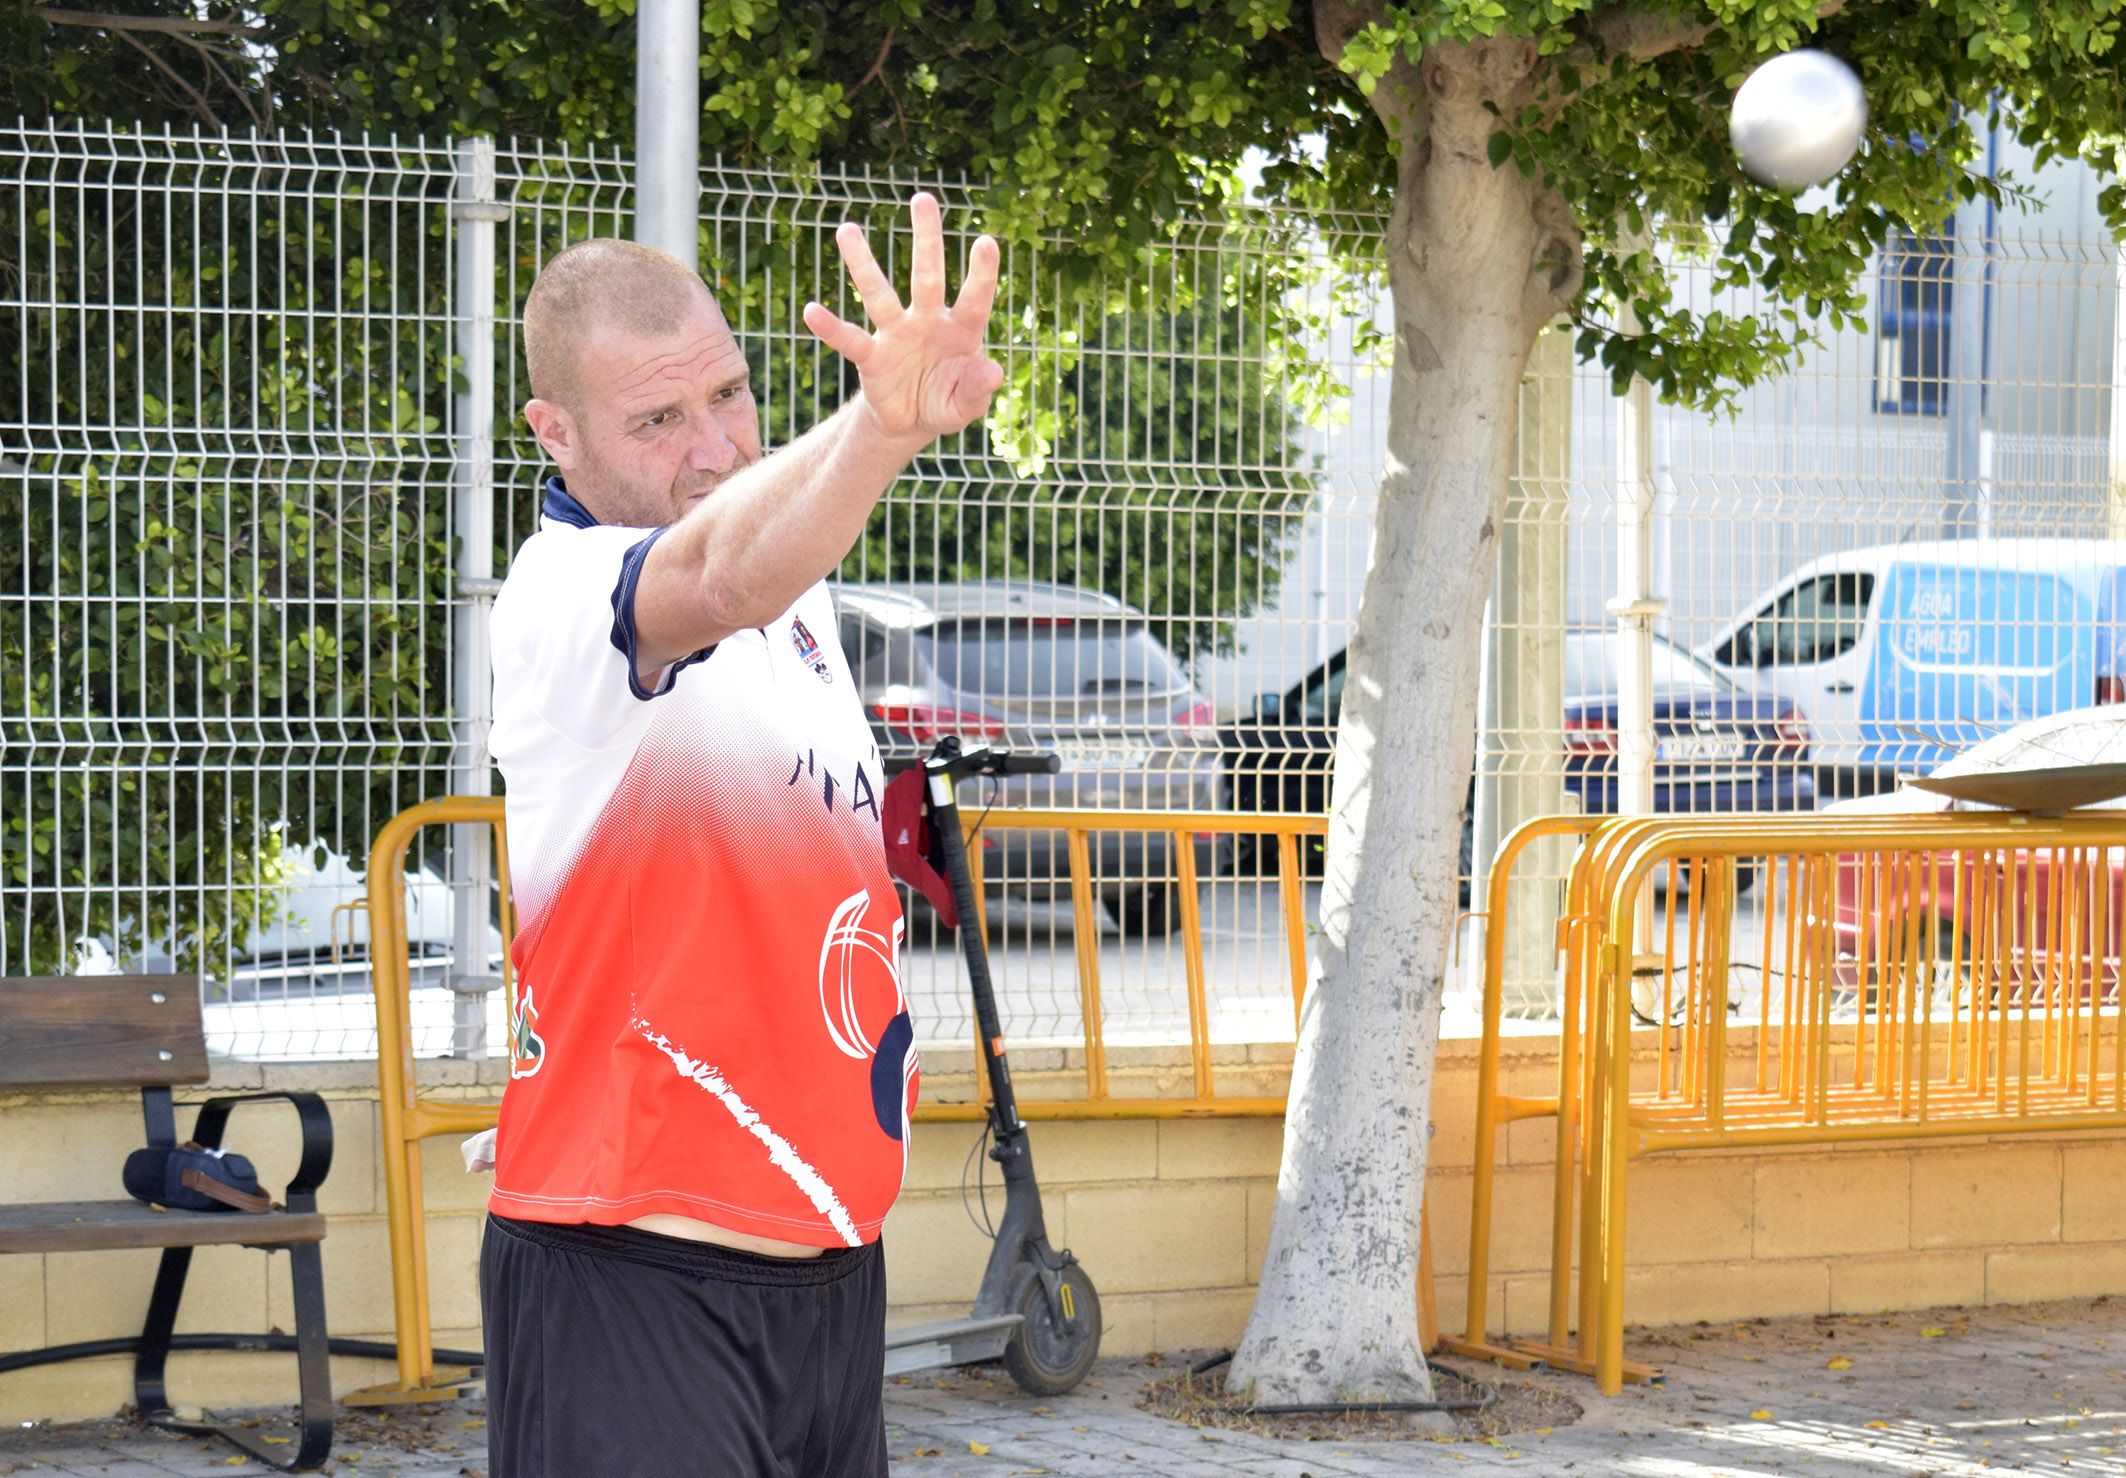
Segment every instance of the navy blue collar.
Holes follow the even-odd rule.
[[[596,527],[599,521],[576,499],[568,492],[561,476],[557,474],[547,479],[541,511],[542,517],[580,528]]]

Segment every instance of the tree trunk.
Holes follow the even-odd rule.
[[[1418,1227],[1440,1006],[1456,905],[1455,860],[1474,741],[1481,625],[1513,463],[1518,387],[1537,333],[1577,293],[1579,246],[1557,200],[1511,166],[1491,169],[1485,151],[1494,123],[1482,100],[1512,101],[1536,64],[1532,46],[1509,42],[1437,51],[1382,81],[1374,103],[1402,138],[1396,206],[1385,245],[1397,327],[1387,458],[1379,492],[1376,531],[1341,705],[1316,964],[1306,997],[1290,1091],[1278,1196],[1259,1293],[1228,1380],[1260,1404],[1431,1399],[1414,1306]]]

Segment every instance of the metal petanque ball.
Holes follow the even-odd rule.
[[[1858,148],[1869,115],[1865,94],[1857,75],[1842,60],[1816,49],[1800,49],[1772,58],[1751,73],[1736,92],[1731,111],[1730,135],[1744,171],[1761,183],[1785,190],[1799,190],[1825,182],[1843,168]]]

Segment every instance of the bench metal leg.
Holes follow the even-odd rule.
[[[334,1404],[331,1389],[328,1342],[320,1242],[291,1244],[289,1252],[298,1346],[300,1444],[291,1468],[302,1469],[320,1465],[331,1448]]]
[[[164,1367],[192,1256],[191,1247],[174,1247],[163,1250],[135,1360],[134,1381],[137,1407],[143,1418],[151,1420],[169,1413]]]
[[[299,1438],[294,1453],[267,1443],[249,1429],[181,1418],[172,1411],[166,1391],[165,1366],[191,1258],[191,1248],[165,1249],[135,1357],[135,1398],[143,1420],[164,1429],[221,1437],[267,1465],[286,1472],[316,1468],[331,1451],[333,1410],[320,1243],[308,1242],[286,1246],[289,1257],[294,1299],[299,1383]]]

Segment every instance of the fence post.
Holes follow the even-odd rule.
[[[1568,812],[1564,747],[1565,663],[1573,383],[1570,334],[1556,325],[1537,342],[1521,386],[1513,513],[1500,532],[1501,576],[1496,600],[1499,626],[1498,717],[1506,762],[1498,779],[1494,828],[1482,870],[1487,877],[1497,842],[1531,820]],[[1505,963],[1504,988],[1512,1015],[1548,1016],[1557,1009],[1556,922],[1562,893],[1557,846],[1544,844],[1521,881],[1518,899],[1501,918],[1485,919],[1486,928],[1500,930]]]
[[[1636,375],[1617,405],[1617,509],[1618,589],[1606,608],[1618,623],[1617,814],[1648,815],[1654,811],[1656,743],[1654,730],[1652,684],[1653,622],[1666,614],[1666,600],[1652,591],[1655,499],[1652,453],[1653,404],[1650,383]],[[1650,881],[1641,891],[1635,916],[1641,941],[1652,936],[1652,891]],[[1634,335],[1642,330],[1636,314],[1626,305],[1621,316],[1623,331]],[[1643,241],[1640,248],[1651,251],[1651,241]]]
[[[457,543],[452,608],[452,699],[456,717],[451,789],[457,795],[484,796],[492,793],[490,754],[491,690],[488,626],[492,600],[500,585],[494,576],[495,227],[509,212],[496,201],[495,147],[491,137],[473,137],[457,145],[455,190],[451,212],[456,233],[451,305],[464,389],[456,398],[454,520]],[[453,1054],[477,1058],[487,1055],[487,997],[501,979],[488,971],[489,890],[493,881],[487,827],[458,826],[449,858],[453,901]]]
[[[1950,337],[1948,362],[1937,371],[1945,376],[1943,399],[1945,444],[1941,537],[1951,540],[1990,536],[1992,520],[1991,432],[1988,426],[1986,342],[1990,315],[1993,213],[1991,203],[1981,195],[1958,205],[1951,218],[1954,232],[1950,264]],[[1998,125],[1988,116],[1973,114],[1974,125],[1983,131],[1986,148],[1984,167],[1989,178],[1994,174]]]
[[[635,241],[670,253],[692,268],[698,265],[699,121],[699,58],[701,18],[698,0],[641,0],[637,8]]]
[[[2110,400],[2109,413],[2107,531],[2111,539],[2126,539],[2126,241],[2115,246],[2113,322],[2109,378]]]

